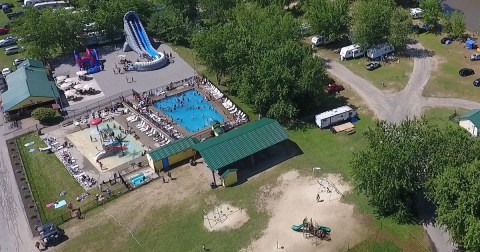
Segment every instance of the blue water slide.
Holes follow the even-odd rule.
[[[157,53],[155,49],[153,49],[153,48],[149,42],[148,35],[147,37],[146,33],[139,24],[140,23],[138,19],[135,18],[133,21],[135,28],[136,35],[140,38],[143,49],[153,58],[155,59],[159,57],[158,51]]]

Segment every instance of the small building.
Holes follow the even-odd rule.
[[[2,110],[10,115],[20,112],[20,114],[28,114],[32,110],[38,107],[44,106],[56,103],[56,99],[60,99],[60,95],[54,81],[50,79],[42,62],[34,60],[28,59],[18,66],[17,70],[13,72],[6,77],[7,86],[8,90],[1,94],[2,102]]]
[[[223,172],[220,176],[222,181],[222,185],[225,187],[227,187],[235,184],[238,180],[237,173],[238,169],[227,169],[227,170]]]
[[[479,135],[480,121],[480,109],[473,109],[459,117],[459,125],[463,128],[467,130],[470,134],[476,137]]]
[[[195,152],[192,147],[194,145],[199,141],[196,139],[191,137],[187,137],[172,142],[147,153],[147,160],[150,166],[150,167],[154,168],[156,172],[169,169],[173,165],[185,160],[189,158],[194,158]]]
[[[216,137],[208,139],[193,146],[194,149],[198,151],[203,158],[205,163],[212,172],[213,179],[213,183],[216,184],[214,173],[216,171],[228,178],[227,182],[236,181],[236,176],[230,175],[231,171],[226,174],[223,170],[229,165],[245,158],[251,158],[252,166],[254,162],[253,158],[254,154],[280,143],[288,139],[288,135],[284,128],[275,120],[268,118],[264,118],[247,124],[238,128],[234,129]]]

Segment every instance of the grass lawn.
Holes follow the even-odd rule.
[[[468,110],[461,108],[429,108],[431,109],[427,109],[424,113],[426,119],[430,122],[434,124],[441,125],[451,125],[453,126],[458,125],[459,124],[449,119],[454,113],[457,113],[457,116],[453,117],[456,119],[460,116],[468,111]]]
[[[12,69],[13,70],[17,69],[12,64],[14,59],[23,57],[21,53],[11,55],[7,56],[4,51],[5,48],[1,48],[0,53],[0,69],[7,68],[7,67]],[[5,0],[1,2],[4,3],[12,3],[15,5],[12,12],[21,11],[24,9],[21,6],[20,2],[13,0]],[[11,20],[8,20],[7,15],[2,12],[0,12],[0,24],[10,23],[8,22]],[[3,39],[8,36],[12,36],[11,32],[10,34],[2,35],[0,36],[0,40]]]
[[[423,46],[434,52],[437,66],[432,75],[424,91],[424,96],[462,98],[477,101],[480,97],[480,89],[472,85],[472,82],[477,78],[479,78],[480,70],[480,62],[473,62],[469,60],[470,55],[474,53],[474,51],[465,49],[465,45],[455,41],[452,45],[444,45],[439,42],[444,35],[437,35],[425,33],[419,36],[419,40]],[[458,73],[461,68],[472,68],[477,73],[474,75],[466,77],[461,77]]]
[[[59,209],[47,208],[46,204],[59,200],[65,199],[68,203],[72,202],[75,208],[79,206],[75,198],[85,191],[68,172],[64,166],[54,154],[48,154],[37,149],[40,147],[47,147],[41,138],[35,133],[31,133],[17,139],[17,143],[19,147],[29,183],[37,204],[42,221],[50,220],[68,211],[65,207]],[[62,191],[66,191],[67,195],[62,197],[59,195]],[[34,144],[27,147],[23,145],[30,142],[34,142]],[[81,203],[84,204],[93,198],[89,197]],[[35,149],[34,153],[28,153],[29,149]]]
[[[413,68],[413,59],[400,57],[399,62],[383,63],[381,67],[372,71],[368,71],[364,66],[370,61],[366,58],[362,58],[344,61],[340,61],[340,56],[332,51],[332,48],[340,48],[340,46],[330,46],[327,48],[318,47],[316,50],[317,54],[323,57],[340,62],[350,70],[356,74],[369,81],[378,88],[383,89],[396,91],[400,91],[406,86]],[[310,38],[305,39],[305,43],[309,43]],[[385,84],[385,87],[382,86],[382,80]]]

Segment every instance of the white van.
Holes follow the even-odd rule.
[[[387,55],[394,52],[395,50],[394,46],[388,43],[384,43],[368,49],[367,50],[366,56],[371,59],[377,59]]]
[[[343,60],[355,58],[362,57],[364,56],[365,52],[361,47],[360,45],[354,44],[352,45],[351,45],[341,48],[340,53],[341,58],[342,62]]]
[[[22,48],[18,46],[11,46],[13,47],[9,47],[5,49],[5,53],[6,55],[10,55],[15,54],[20,52]]]

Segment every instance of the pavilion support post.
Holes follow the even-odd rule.
[[[250,157],[251,161],[251,166],[254,166],[255,164],[254,155],[253,153]]]
[[[217,185],[215,177],[214,171],[212,171],[213,182],[215,186]]]

